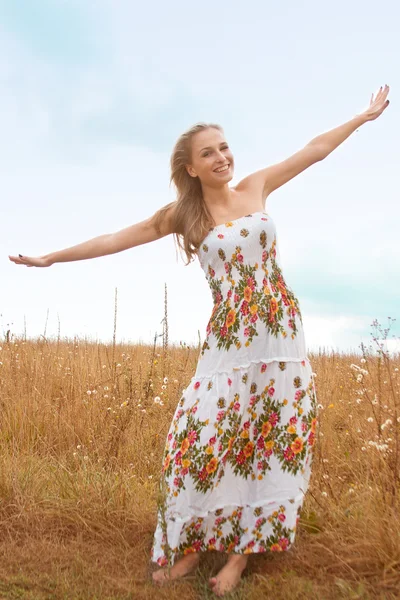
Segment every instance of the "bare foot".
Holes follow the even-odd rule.
[[[157,585],[161,585],[170,580],[176,579],[186,575],[192,571],[197,567],[199,563],[200,557],[199,553],[191,553],[184,556],[179,560],[169,569],[168,567],[157,570],[152,575],[153,583],[154,581]]]
[[[216,577],[209,578],[209,583],[212,590],[216,595],[221,597],[227,592],[232,591],[238,584],[241,578],[242,573],[247,564],[248,556],[244,555],[236,554],[229,556],[227,563],[219,572]]]

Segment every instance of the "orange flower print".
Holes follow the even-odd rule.
[[[275,543],[271,545],[270,550],[272,552],[281,552],[283,550],[281,545],[277,543]]]
[[[183,456],[187,451],[190,445],[188,438],[187,437],[182,441],[181,448],[181,455]]]
[[[270,450],[274,447],[275,443],[274,440],[270,440],[265,442],[264,446],[266,450]]]
[[[254,447],[254,443],[251,441],[249,441],[246,445],[243,450],[244,454],[247,458],[250,457],[253,453]]]
[[[261,431],[262,436],[265,438],[268,436],[272,428],[271,422],[267,421],[263,423]]]
[[[226,324],[225,322],[226,327],[230,327],[235,323],[236,317],[236,313],[234,309],[231,309],[228,313],[226,320]]]
[[[290,446],[295,455],[301,452],[303,448],[304,442],[303,444],[303,439],[299,437],[298,436]]]
[[[231,437],[229,440],[228,445],[228,450],[229,452],[232,448],[233,444],[235,440],[235,437]]]
[[[167,470],[171,460],[171,456],[172,455],[168,454],[165,459],[163,467],[164,472],[165,471]]]
[[[271,314],[275,314],[278,310],[278,303],[275,297],[273,295],[270,300],[270,312]]]
[[[287,428],[287,432],[291,434],[295,434],[296,432],[297,431],[295,426],[293,425],[289,425]]]
[[[248,286],[247,285],[244,289],[243,294],[244,299],[246,302],[250,302],[252,295],[252,291],[250,287]]]
[[[317,420],[318,419],[314,417],[311,421],[311,432],[314,433],[316,432]]]
[[[218,465],[218,459],[215,457],[213,457],[208,463],[206,466],[206,470],[208,474],[214,473]]]

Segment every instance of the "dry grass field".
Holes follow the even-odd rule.
[[[156,522],[157,493],[165,437],[181,393],[194,374],[199,348],[182,344],[169,346],[165,328],[160,341],[149,345],[122,345],[114,342],[107,345],[78,339],[30,340],[9,335],[0,344],[0,599],[52,600],[205,599],[214,597],[207,587],[208,577],[222,565],[223,557],[213,552],[205,555],[197,573],[186,580],[155,589],[151,581],[150,551]],[[290,600],[295,599],[388,599],[400,597],[400,357],[389,356],[379,345],[379,326],[376,321],[370,347],[363,349],[364,357],[322,351],[309,355],[316,377],[319,419],[310,489],[305,501],[294,546],[287,552],[251,556],[241,585],[229,598]]]

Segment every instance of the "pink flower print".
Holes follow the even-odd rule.
[[[271,386],[268,390],[268,394],[271,396],[273,396],[273,395],[275,391],[274,387]]]
[[[262,253],[262,262],[265,262],[267,258],[267,252],[265,249]]]
[[[220,328],[220,333],[221,337],[226,337],[228,330],[226,326],[225,325]]]
[[[288,324],[289,328],[294,329],[294,323],[293,319],[289,319],[288,322]]]
[[[297,424],[297,418],[296,416],[292,416],[289,420],[290,424],[294,425]]]
[[[227,293],[227,297],[230,298],[231,298],[232,294],[232,290],[230,288]]]
[[[305,360],[301,361],[302,366],[305,366],[305,361],[303,361]]]
[[[178,477],[175,477],[173,483],[174,486],[177,487],[179,486],[180,480]]]
[[[256,289],[255,288],[255,281],[252,277],[248,277],[247,280],[247,284],[251,289],[252,290]]]
[[[209,439],[209,445],[214,445],[216,441],[216,437],[215,435]]]
[[[171,440],[173,436],[172,437],[172,432],[168,434],[168,441],[170,441]]]
[[[246,458],[244,452],[241,450],[236,457],[236,462],[239,464],[243,464],[245,462]]]
[[[200,551],[202,543],[201,540],[195,540],[197,541],[193,542],[192,547],[198,552]]]
[[[243,263],[243,255],[239,253],[238,255],[237,253],[237,260],[239,263]]]
[[[293,450],[292,450],[289,445],[284,451],[284,459],[288,461],[293,460],[294,456],[295,456]]]
[[[240,404],[239,402],[235,402],[233,408],[235,411],[239,411],[240,409]]]
[[[229,377],[227,381],[227,382],[230,387],[232,383],[232,381]]]
[[[301,425],[301,428],[302,432],[306,432],[308,428],[307,423],[303,421]]]
[[[289,540],[287,538],[283,537],[281,538],[280,538],[278,542],[282,549],[282,550],[286,550],[289,544]]]
[[[229,271],[229,263],[224,263],[225,272],[228,273]]]
[[[243,332],[245,337],[248,337],[250,333],[249,329],[250,328],[246,327]]]
[[[247,421],[243,424],[243,428],[247,430],[250,428],[250,422],[249,420]]]
[[[200,382],[197,381],[194,385],[194,389],[195,389],[197,390],[200,386],[201,385]]]
[[[260,436],[257,441],[257,445],[256,443],[257,449],[262,450],[264,447],[264,440],[263,436]]]
[[[279,419],[279,417],[277,413],[276,412],[272,412],[269,417],[269,419],[268,419],[272,426],[275,426],[277,423]]]
[[[267,364],[266,363],[262,363],[261,368],[261,373],[264,373],[265,372],[267,368]]]
[[[237,535],[235,535],[233,539],[233,540],[236,546],[239,542],[239,536]]]
[[[195,430],[191,430],[188,434],[188,438],[190,445],[193,445],[197,439],[198,436],[196,431]]]
[[[240,520],[242,516],[242,511],[240,511],[242,510],[238,511],[237,516],[238,519]],[[235,542],[238,543],[238,541]]]
[[[223,448],[222,444],[220,443],[218,447],[218,452],[222,452]]]
[[[180,409],[177,414],[176,417],[176,419],[180,419],[181,417],[184,413],[183,409]]]
[[[284,522],[286,518],[286,517],[283,513],[279,513],[278,515],[278,519],[282,522]]]
[[[220,410],[217,414],[216,419],[217,421],[221,421],[224,418],[225,412],[224,410]]]
[[[195,407],[194,405],[191,411],[193,414],[197,411],[197,404]]]
[[[258,428],[255,426],[254,425],[253,432],[253,437],[256,438],[258,434]]]
[[[262,517],[258,518],[255,524],[255,528],[257,529],[261,527],[264,523],[265,519]]]
[[[256,396],[254,395],[250,398],[249,405],[251,407],[252,407],[256,401]]]
[[[177,442],[175,439],[172,445],[172,449],[173,449],[175,450],[177,446]]]
[[[222,517],[218,517],[215,521],[215,526],[218,527],[223,523],[223,519]]]
[[[184,467],[186,468],[181,469],[180,473],[182,477],[184,477],[188,474],[189,470],[188,467]]]
[[[180,465],[181,463],[181,459],[182,455],[180,450],[176,453],[175,458],[175,464]]]
[[[195,526],[195,530],[198,531],[200,529],[201,525],[201,523],[196,523]]]
[[[264,469],[263,468],[263,463],[262,461],[258,461],[257,465],[257,469],[260,470]]]
[[[250,322],[253,323],[257,321],[258,319],[258,315],[259,314],[255,313],[250,317]]]
[[[244,299],[243,301],[240,308],[240,312],[245,316],[247,315],[249,311],[248,304]]]
[[[237,303],[239,302],[240,298],[241,297],[237,294],[234,294],[234,302]]]
[[[215,275],[215,270],[210,267],[209,271],[212,277],[216,276]]]
[[[216,538],[214,537],[212,537],[208,542],[209,545],[215,545],[216,541]]]
[[[266,449],[263,454],[264,454],[264,456],[268,458],[273,452],[273,450],[271,449]]]
[[[224,237],[225,236],[221,233],[220,233],[216,236],[220,239],[223,239]]]
[[[258,551],[258,552],[263,553],[261,552],[266,552],[266,551],[265,547],[260,545]]]
[[[207,477],[207,471],[205,467],[204,466],[198,474],[199,479],[202,481],[204,481]]]
[[[301,399],[303,394],[303,390],[300,389],[296,391],[295,396],[295,401],[297,402]]]
[[[223,552],[225,551],[225,547],[221,542],[219,545],[219,551]]]

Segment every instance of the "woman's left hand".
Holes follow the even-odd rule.
[[[387,98],[389,91],[389,86],[385,84],[384,88],[380,87],[375,99],[374,98],[374,94],[372,94],[370,102],[370,106],[364,111],[360,114],[364,119],[366,121],[370,121],[374,120],[382,114],[389,104],[389,100]]]

